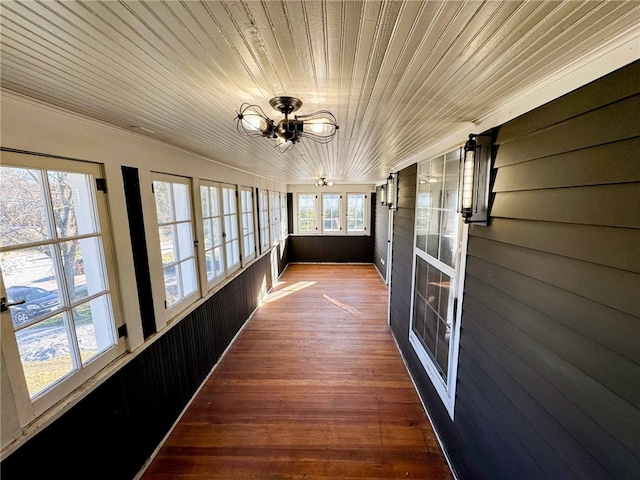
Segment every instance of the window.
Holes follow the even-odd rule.
[[[270,228],[269,217],[268,192],[267,190],[259,190],[259,213],[260,235],[261,252],[265,252],[270,246],[270,237],[269,232]]]
[[[0,273],[2,277],[2,295],[11,303],[24,302],[10,308],[11,321],[3,325],[2,346],[13,391],[21,405],[26,405],[32,418],[43,412],[91,377],[125,350],[124,341],[119,340],[116,328],[121,322],[114,307],[117,297],[110,286],[114,284],[113,273],[106,267],[111,264],[109,238],[103,228],[107,223],[104,193],[96,191],[96,178],[102,175],[100,165],[26,155],[4,152],[0,175],[0,247]]]
[[[277,244],[281,239],[281,229],[280,216],[281,212],[280,205],[280,197],[279,192],[275,192],[271,191],[270,194],[271,220],[271,240],[273,245]]]
[[[366,231],[367,195],[365,194],[347,194],[347,233],[362,233]]]
[[[287,193],[283,192],[281,195],[281,216],[280,214],[281,222],[281,234],[283,239],[287,237],[289,233],[288,230],[288,222],[287,199]]]
[[[423,163],[419,167],[419,180],[416,204],[416,232],[414,256],[414,275],[412,317],[409,340],[453,419],[454,414],[457,356],[461,308],[456,308],[457,299],[462,297],[462,279],[464,275],[464,257],[467,245],[461,240],[466,238],[466,231],[463,227],[457,209],[459,170],[459,151]]]
[[[323,233],[334,233],[342,231],[341,214],[341,194],[322,194],[323,208]]]
[[[255,224],[253,200],[253,189],[248,187],[239,187],[241,213],[242,229],[243,263],[245,264],[252,259],[256,257],[255,230]]]
[[[202,209],[203,225],[204,249],[206,276],[207,282],[209,286],[213,286],[225,277],[224,253],[223,249],[222,226],[222,215],[220,205],[220,198],[221,192],[220,185],[216,183],[201,182],[200,191],[200,196]]]
[[[164,280],[166,308],[171,309],[183,303],[190,297],[198,293],[198,286],[194,242],[190,187],[187,179],[165,175],[155,174],[153,183]]]
[[[317,195],[313,194],[298,194],[298,233],[317,233],[316,214],[316,207]]]
[[[224,222],[223,241],[225,248],[225,253],[227,276],[240,268],[240,246],[238,224],[237,203],[236,199],[237,191],[235,186],[231,185],[222,185],[223,203],[223,216]]]

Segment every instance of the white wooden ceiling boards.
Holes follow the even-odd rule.
[[[64,1],[1,1],[1,87],[11,91],[158,139],[226,164],[286,183],[312,183],[321,175],[340,183],[371,183],[383,180],[393,168],[428,151],[454,132],[475,133],[489,114],[594,56],[640,34],[640,1],[428,1],[247,0],[241,1]],[[234,118],[242,102],[258,103],[276,121],[282,117],[269,106],[269,99],[278,95],[296,96],[304,102],[299,114],[325,109],[336,115],[340,128],[336,140],[324,146],[305,139],[284,155],[273,148],[274,140],[243,137],[236,132]]]

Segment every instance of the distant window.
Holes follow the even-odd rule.
[[[223,245],[222,210],[220,206],[221,189],[219,184],[215,183],[202,182],[200,189],[200,195],[202,208],[205,264],[206,270],[207,281],[210,285],[215,283],[225,277],[225,270]]]
[[[165,175],[156,175],[153,183],[162,260],[167,310],[183,302],[198,290],[198,286],[194,242],[190,187],[187,179]]]
[[[367,194],[347,194],[347,233],[364,233],[366,229],[367,199]]]
[[[288,221],[287,198],[287,193],[282,192],[280,197],[281,203],[281,230],[282,238],[284,238],[289,234],[288,227]]]
[[[339,232],[342,230],[341,207],[341,194],[322,194],[323,210],[323,233],[330,233]]]
[[[119,342],[113,304],[115,294],[109,289],[114,279],[107,267],[113,260],[106,256],[110,251],[104,194],[96,191],[96,178],[102,174],[99,165],[4,152],[0,172],[0,273],[2,277],[2,296],[12,303],[24,302],[9,308],[14,335],[2,335],[2,347],[14,393],[23,405],[31,404],[32,414],[37,416],[73,390],[124,351],[124,342]]]
[[[236,185],[222,185],[223,209],[223,241],[225,248],[225,255],[227,276],[240,268],[240,244],[238,223],[237,200],[236,196],[237,194]]]
[[[269,217],[268,190],[260,190],[259,195],[259,212],[260,234],[260,243],[262,252],[266,251],[270,246],[270,237],[269,233],[270,229]]]
[[[240,187],[240,200],[242,235],[243,257],[243,262],[244,264],[256,257],[255,230],[255,226],[253,194],[253,189],[248,187]]]
[[[281,228],[280,217],[281,213],[280,204],[280,196],[279,192],[270,191],[270,202],[271,240],[273,245],[277,244],[281,239]]]
[[[316,212],[317,195],[313,194],[302,194],[298,194],[298,233],[317,233]]]

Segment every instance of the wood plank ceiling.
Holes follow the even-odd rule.
[[[630,29],[639,28],[640,2],[562,1],[339,1],[335,0],[237,1],[64,1],[1,1],[1,87],[118,126],[156,138],[220,162],[280,181],[306,184],[322,174],[338,182],[369,183],[385,178],[393,166],[419,153],[452,131],[473,126],[472,122]],[[258,104],[277,121],[281,116],[269,107],[269,99],[278,95],[297,96],[304,102],[300,114],[326,109],[336,114],[340,127],[337,139],[324,146],[305,139],[284,155],[273,148],[273,140],[238,136],[233,118],[243,101]]]

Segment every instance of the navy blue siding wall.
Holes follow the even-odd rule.
[[[394,222],[391,322],[392,330],[456,471],[461,479],[637,479],[640,472],[640,289],[640,87],[640,61],[626,67],[500,127],[497,137],[493,192],[492,221],[489,227],[472,226],[470,233],[463,310],[455,416],[452,422],[407,340],[408,333],[412,254],[410,213],[401,208]],[[410,192],[410,184],[403,185],[403,170],[400,174],[401,191]]]

